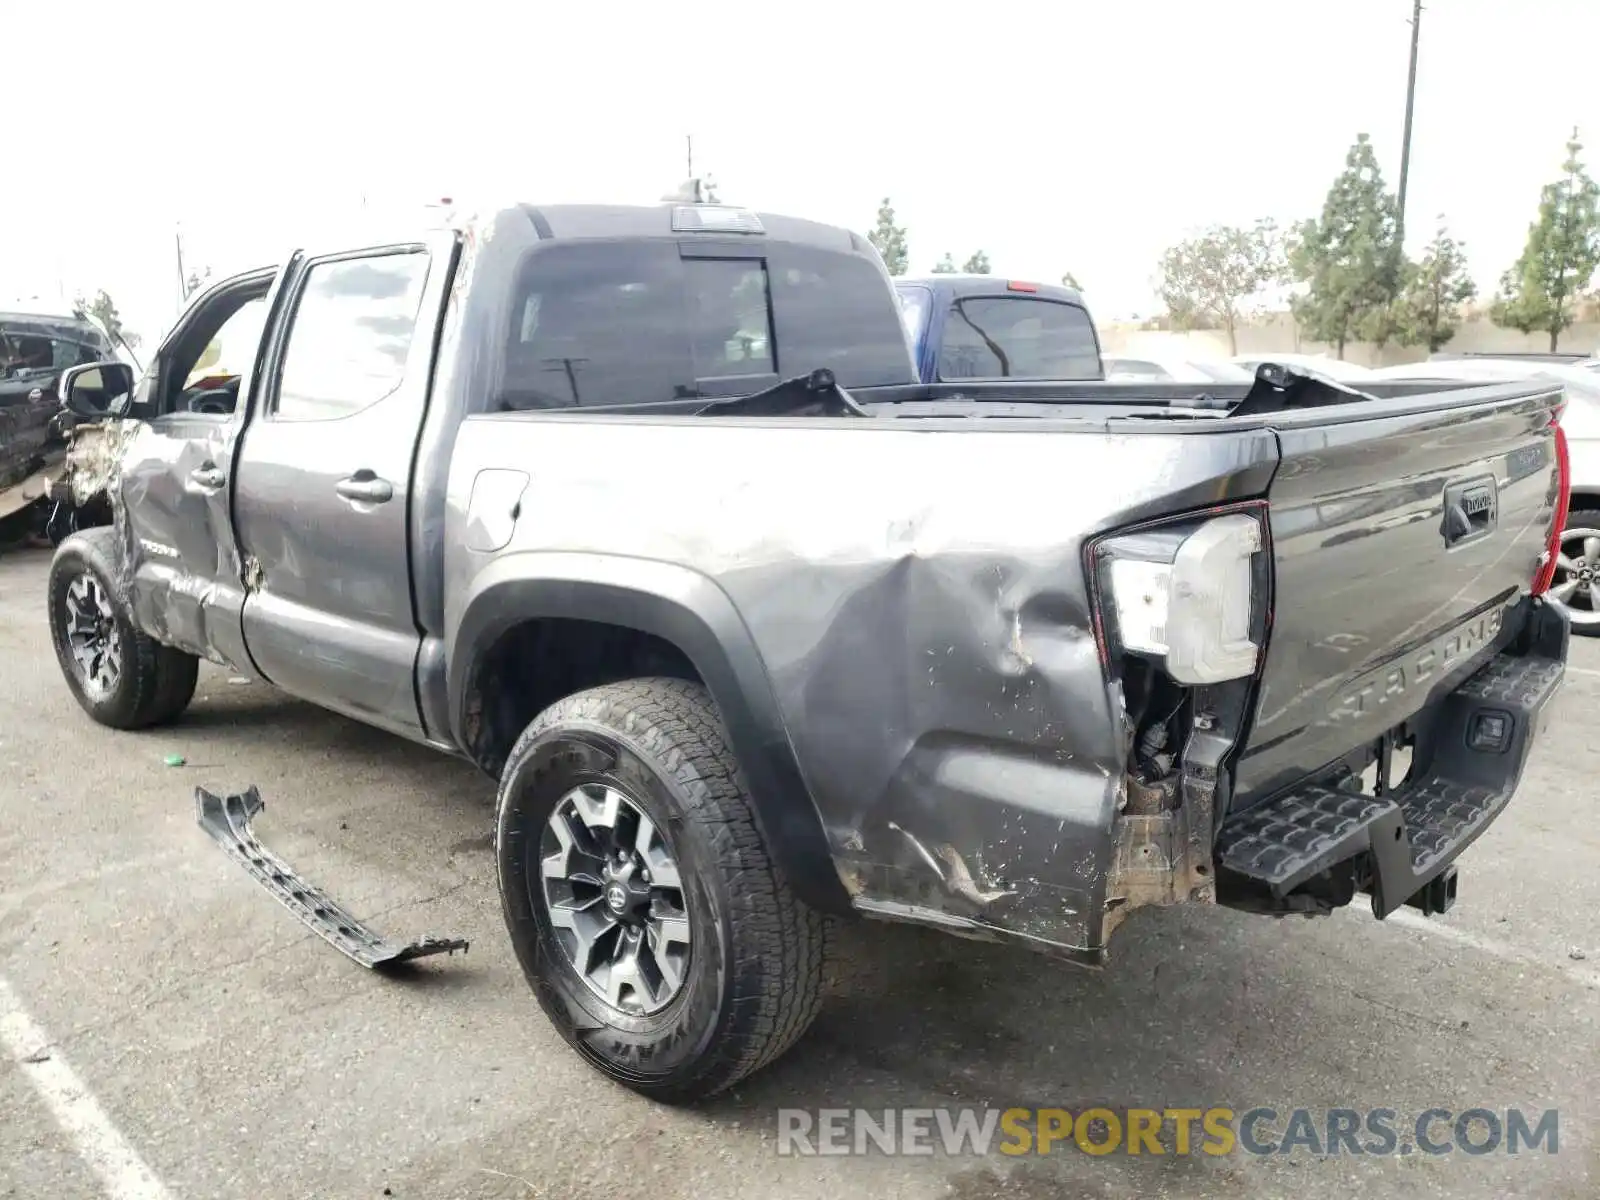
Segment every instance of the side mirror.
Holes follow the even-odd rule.
[[[100,420],[124,409],[135,383],[133,369],[125,363],[110,361],[72,367],[62,372],[57,389],[64,406],[75,415],[90,420]]]

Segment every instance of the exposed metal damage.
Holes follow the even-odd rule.
[[[113,419],[100,422],[78,424],[67,430],[68,448],[60,485],[66,497],[77,507],[86,507],[101,497],[115,502],[115,490],[112,486],[118,474],[124,450],[137,432],[139,422]]]

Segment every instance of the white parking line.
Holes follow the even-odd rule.
[[[1600,670],[1578,667],[1568,664],[1566,668],[1566,673],[1587,677],[1600,678]]]
[[[1508,962],[1554,970],[1582,986],[1600,991],[1600,972],[1580,968],[1531,953],[1510,943],[1484,937],[1407,910],[1399,910],[1387,916],[1386,921],[1426,935],[1451,941]]]
[[[112,1123],[108,1115],[51,1043],[48,1034],[32,1019],[7,981],[0,977],[0,1043],[49,1108],[59,1126],[71,1137],[78,1154],[99,1178],[110,1200],[171,1200],[171,1194]]]

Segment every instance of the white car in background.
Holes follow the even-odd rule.
[[[1227,361],[1247,371],[1252,377],[1261,363],[1270,362],[1297,369],[1343,383],[1353,383],[1376,377],[1373,369],[1327,356],[1292,353],[1257,352],[1234,356]]]
[[[1550,595],[1568,610],[1573,634],[1600,636],[1600,373],[1586,360],[1553,362],[1530,359],[1473,357],[1430,361],[1380,369],[1372,374],[1381,379],[1431,379],[1500,381],[1509,379],[1550,378],[1563,383],[1568,401],[1561,423],[1568,445],[1571,486],[1570,510],[1561,543],[1561,554]]]
[[[1107,380],[1138,380],[1204,384],[1209,383],[1250,383],[1254,379],[1251,372],[1223,360],[1199,360],[1141,353],[1103,357],[1104,375]]]

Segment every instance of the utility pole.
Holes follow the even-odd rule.
[[[1408,178],[1418,57],[1420,20],[1423,8],[1422,0],[1414,0],[1414,9],[1411,23],[1412,31],[1401,162],[1398,181],[1396,245],[1399,250],[1403,253]]]

